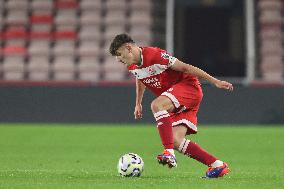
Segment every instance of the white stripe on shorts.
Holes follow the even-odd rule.
[[[184,124],[189,128],[195,131],[196,132],[197,132],[197,128],[196,125],[195,125],[191,122],[190,121],[185,119],[181,119],[181,120],[174,122],[172,124],[173,127],[179,125],[180,124]]]
[[[170,99],[173,103],[175,107],[175,108],[179,108],[180,106],[180,104],[176,97],[172,94],[167,92],[163,92],[161,95],[163,96],[167,96],[169,99],[170,97]]]

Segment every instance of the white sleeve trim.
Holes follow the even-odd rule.
[[[175,63],[177,59],[177,58],[170,56],[169,60],[168,67],[170,67],[175,64]]]

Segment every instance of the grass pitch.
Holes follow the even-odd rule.
[[[201,179],[207,168],[203,165],[190,158],[177,154],[178,168],[170,170],[157,164],[155,158],[162,149],[157,131],[155,126],[129,125],[45,125],[39,124],[23,125],[1,124],[0,129],[0,188],[27,189],[65,189],[69,188],[96,189],[125,189],[129,188],[146,189],[183,189],[187,188],[218,189],[241,189],[284,188],[284,172],[283,168],[284,162],[284,127],[263,126],[221,127],[199,125],[199,134],[189,137],[206,149],[227,162],[230,166],[232,172],[224,178],[216,179]],[[133,152],[139,154],[145,162],[145,170],[140,178],[123,178],[118,176],[116,168],[119,157],[126,152]]]

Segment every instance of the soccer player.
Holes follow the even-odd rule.
[[[158,162],[163,165],[168,165],[169,168],[176,167],[177,165],[174,149],[181,153],[194,159],[208,166],[208,169],[205,175],[206,178],[216,178],[221,177],[230,171],[227,164],[217,158],[202,148],[194,142],[185,138],[186,135],[197,133],[197,114],[203,95],[201,86],[198,79],[199,78],[207,80],[218,88],[232,91],[233,87],[231,83],[219,80],[211,76],[202,70],[191,65],[185,63],[170,55],[164,50],[154,47],[139,47],[128,34],[119,34],[113,40],[110,46],[109,50],[112,56],[116,56],[117,60],[121,63],[127,66],[128,70],[136,77],[136,104],[134,112],[135,119],[142,119],[142,99],[146,87],[158,97],[151,102],[151,109],[157,124],[157,126],[164,149],[163,153],[157,156]]]

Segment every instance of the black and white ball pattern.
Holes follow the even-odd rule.
[[[117,168],[120,175],[124,177],[139,177],[143,171],[144,167],[144,163],[141,157],[138,155],[134,153],[127,153],[120,157]]]

